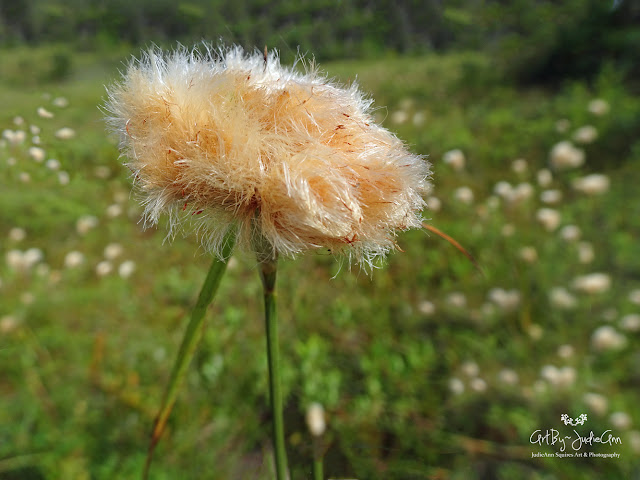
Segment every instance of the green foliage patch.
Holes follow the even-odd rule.
[[[519,88],[502,81],[483,54],[461,53],[323,64],[324,68],[345,82],[356,80],[377,99],[379,120],[434,163],[434,192],[424,217],[460,242],[476,257],[483,274],[446,241],[423,231],[408,232],[397,239],[402,249],[371,275],[349,269],[324,251],[282,263],[278,281],[286,431],[293,478],[311,478],[312,441],[303,422],[310,402],[322,402],[327,412],[325,472],[332,478],[392,479],[427,478],[629,478],[638,469],[638,350],[640,290],[638,172],[640,156],[637,133],[640,103],[613,69],[604,68],[593,82],[574,81],[556,89]],[[163,228],[143,230],[127,170],[119,164],[115,142],[106,136],[98,105],[125,52],[100,58],[72,53],[70,70],[62,82],[16,86],[13,66],[1,80],[0,131],[25,132],[22,142],[3,132],[0,153],[0,478],[137,478],[141,472],[153,420],[188,318],[211,259],[191,235],[165,243]],[[271,478],[267,382],[260,286],[252,255],[237,253],[208,312],[208,328],[154,459],[153,478]],[[592,451],[621,453],[621,459],[536,459],[531,452],[557,452],[557,446],[531,445],[529,436],[537,429],[564,429],[559,416],[584,413],[590,417],[583,432],[611,429],[623,445],[594,447]],[[569,139],[585,151],[585,165],[568,171],[552,168],[550,152],[556,143]],[[574,182],[590,173],[606,173],[611,187],[593,196],[575,189]],[[609,286],[580,287],[579,277],[603,272]],[[546,229],[538,214],[542,207],[558,211],[560,224]],[[572,137],[584,125],[594,126],[598,137],[582,145]],[[443,158],[454,148],[463,151],[466,163],[460,170]],[[196,2],[180,6],[194,23],[201,14]],[[72,128],[76,136],[65,140],[55,136],[62,127]],[[448,21],[464,25],[465,15],[449,10]],[[41,162],[28,149],[36,145],[45,151]],[[595,99],[604,100],[608,109],[595,114]],[[51,119],[37,115],[39,106],[54,115]],[[511,195],[496,186],[508,181]],[[549,191],[561,196],[551,203]]]

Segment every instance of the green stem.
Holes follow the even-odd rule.
[[[283,403],[283,398],[280,379],[280,366],[275,287],[277,268],[277,258],[260,255],[264,252],[257,252],[260,261],[259,268],[264,291],[266,335],[269,377],[269,387],[273,424],[273,439],[275,452],[276,474],[277,480],[284,480],[288,479],[287,466],[287,461],[284,434]]]
[[[275,289],[277,270],[277,254],[270,243],[263,235],[260,226],[259,212],[257,209],[252,226],[252,245],[258,261],[260,278],[262,282],[264,295],[268,369],[269,377],[269,388],[273,427],[272,435],[275,453],[276,480],[289,480],[284,434],[283,399],[280,377],[280,365],[276,305],[276,296]]]
[[[321,455],[316,453],[313,464],[313,479],[316,480],[323,480],[323,460]]]
[[[213,261],[201,290],[196,304],[193,310],[176,359],[174,363],[169,382],[165,390],[160,410],[155,420],[142,479],[147,479],[153,452],[165,428],[168,419],[176,400],[178,389],[186,373],[189,364],[194,355],[197,346],[202,337],[204,330],[204,318],[207,308],[214,298],[234,247],[236,238],[236,227],[231,227],[225,236],[221,258],[215,257]]]

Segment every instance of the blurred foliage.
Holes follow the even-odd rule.
[[[311,478],[312,443],[304,424],[305,408],[319,400],[327,411],[325,471],[333,478],[554,479],[634,478],[638,473],[639,330],[623,330],[622,318],[640,311],[631,294],[640,288],[640,204],[636,187],[640,181],[640,116],[638,43],[640,6],[631,0],[494,1],[213,1],[29,0],[0,3],[0,145],[0,469],[0,479],[86,479],[137,478],[142,468],[153,417],[209,259],[191,236],[163,245],[164,227],[143,231],[126,170],[120,165],[115,142],[105,136],[100,110],[104,89],[140,45],[200,42],[203,38],[279,49],[288,63],[300,52],[335,61],[320,65],[345,83],[356,81],[376,98],[376,118],[433,163],[435,191],[442,207],[424,212],[432,223],[462,242],[482,264],[483,275],[446,242],[422,232],[408,232],[397,239],[402,249],[371,277],[349,270],[323,252],[282,263],[279,286],[288,447],[295,478]],[[270,478],[269,414],[260,290],[252,256],[238,254],[210,311],[209,326],[156,457],[152,478]],[[560,413],[589,413],[589,428],[597,432],[611,429],[622,438],[621,459],[532,459],[529,437],[536,428],[558,428]],[[536,175],[550,166],[550,149],[559,141],[570,140],[581,126],[594,127],[598,138],[582,145],[587,161],[579,170],[553,171],[550,185],[542,187]],[[559,229],[547,232],[536,219],[543,191],[558,190],[562,226],[579,225],[580,242],[564,240]],[[589,173],[607,173],[613,187],[603,196],[587,196],[572,188],[574,179]],[[575,276],[605,271],[613,281],[610,290],[588,296],[572,287]],[[621,350],[599,351],[591,338],[603,324],[625,333],[626,345]],[[32,270],[11,267],[8,252],[39,247],[44,257]],[[498,182],[532,186],[533,194],[516,203],[494,193]],[[125,247],[106,276],[95,271],[112,242]],[[494,288],[517,291],[517,308],[503,308],[490,297]],[[564,287],[577,304],[564,310],[549,299],[552,287]],[[575,375],[569,384],[554,383],[541,372],[550,365]],[[447,151],[463,150],[467,165],[459,171],[441,160]],[[633,424],[625,428],[612,425],[612,412],[627,412]],[[590,392],[603,396],[607,403],[603,414],[585,400]],[[65,266],[66,255],[80,251],[85,261],[74,269]],[[125,279],[117,271],[125,260],[135,260],[136,271]],[[595,115],[588,107],[594,99],[605,100],[609,112]],[[36,143],[46,151],[46,162],[37,162],[27,150]],[[99,223],[85,234],[76,225],[89,214]],[[468,204],[455,197],[459,187],[469,187],[475,199]],[[593,247],[593,261],[580,261],[581,241]],[[76,137],[64,141],[54,134],[61,127],[73,127]],[[522,247],[534,248],[538,260],[525,261]],[[24,131],[22,142],[10,143],[8,131]],[[510,168],[514,159],[526,159],[524,171]],[[503,381],[504,370],[517,372],[516,380]],[[53,118],[39,117],[38,106],[53,112]],[[11,238],[14,228],[24,229],[25,239]],[[55,104],[61,95],[69,100],[67,108]]]
[[[311,478],[312,442],[304,424],[305,409],[312,402],[321,402],[327,411],[325,470],[331,478],[392,479],[428,478],[621,479],[637,475],[639,355],[639,330],[623,329],[622,318],[640,309],[629,295],[640,288],[637,239],[640,235],[639,173],[640,147],[633,130],[640,115],[640,103],[616,68],[605,67],[591,81],[573,80],[554,90],[505,82],[483,52],[333,62],[322,66],[344,82],[354,78],[377,99],[377,118],[433,162],[435,191],[442,207],[425,211],[431,222],[463,243],[481,263],[483,275],[446,242],[422,232],[408,232],[397,239],[402,249],[371,276],[345,267],[323,251],[281,263],[279,286],[287,440],[294,478]],[[191,236],[163,245],[164,227],[143,231],[125,167],[120,166],[115,142],[105,135],[98,105],[128,50],[116,48],[108,54],[74,53],[66,80],[18,84],[21,57],[47,58],[54,47],[22,48],[5,53],[0,89],[5,106],[0,113],[0,255],[0,453],[0,478],[77,479],[137,478],[143,465],[150,430],[188,315],[210,261]],[[270,478],[269,416],[260,286],[252,256],[238,253],[210,310],[207,333],[199,349],[152,467],[153,478]],[[584,411],[589,415],[589,429],[621,435],[620,459],[533,459],[531,451],[555,449],[530,445],[533,430],[559,427],[562,412],[575,416]],[[584,145],[587,163],[578,170],[553,171],[550,185],[540,186],[536,174],[550,165],[549,150],[587,124],[598,130],[597,139]],[[562,226],[547,232],[535,218],[545,190],[558,190],[563,198],[551,206],[561,213]],[[608,174],[613,188],[601,196],[587,196],[571,187],[575,178],[593,172]],[[613,285],[605,291],[589,295],[574,289],[574,278],[592,272],[607,272]],[[625,335],[625,348],[602,351],[594,347],[593,334],[607,324]],[[595,254],[591,262],[580,261],[580,242],[563,239],[560,227],[575,224]],[[44,258],[30,270],[11,265],[9,252],[40,248]],[[532,194],[515,202],[493,192],[499,181],[532,187]],[[576,303],[566,310],[549,300],[553,287],[564,287]],[[441,160],[447,150],[462,148],[467,165],[458,171]],[[491,296],[495,288],[518,292],[516,307],[503,306]],[[585,400],[590,392],[607,399],[604,413]],[[612,412],[626,412],[632,426],[612,425]],[[129,278],[117,272],[125,260],[135,260],[136,270]],[[470,187],[475,199],[467,204],[455,195],[460,187]],[[65,259],[73,251],[82,253],[85,261],[71,269]],[[56,130],[71,126],[77,135],[69,141],[55,137]],[[595,114],[589,110],[593,99],[605,100],[608,112]],[[107,259],[106,246],[115,242],[124,248],[119,257]],[[77,223],[90,214],[98,224],[84,233]],[[37,142],[47,153],[40,163],[28,151]],[[537,261],[523,259],[522,247],[534,248]],[[24,131],[25,139],[13,144],[7,132]],[[112,273],[98,274],[98,265],[108,260]],[[461,24],[466,21],[463,11],[446,14]],[[527,159],[522,170],[510,168],[516,158]],[[54,117],[39,117],[37,107],[45,107]],[[15,239],[14,228],[24,229],[25,239]],[[40,63],[30,65],[37,76]]]
[[[454,50],[485,49],[506,78],[528,83],[542,82],[556,84],[567,78],[594,78],[606,61],[610,62],[638,87],[640,56],[637,46],[640,42],[640,4],[632,0],[570,0],[566,1],[534,0],[498,1],[455,0],[444,2],[433,0],[280,0],[275,2],[263,0],[191,0],[187,2],[164,0],[73,0],[62,2],[54,0],[25,0],[0,3],[0,47],[67,43],[79,49],[98,50],[121,44],[140,46],[153,42],[164,45],[179,41],[189,45],[205,39],[239,44],[250,49],[266,46],[279,49],[287,62],[291,61],[298,51],[315,55],[319,60],[362,57],[372,58],[401,53],[448,52]]]
[[[487,2],[486,7],[480,10],[481,22],[497,39],[494,52],[497,63],[505,72],[505,76],[527,83],[551,83],[556,85],[567,78],[593,79],[601,69],[604,62],[612,62],[628,79],[636,79],[640,73],[640,52],[637,47],[640,41],[640,3],[631,1],[573,0],[560,2],[518,0],[509,2]]]

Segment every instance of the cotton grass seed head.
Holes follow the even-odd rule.
[[[619,429],[626,430],[632,426],[633,422],[629,414],[621,411],[617,411],[612,413],[609,418],[609,420],[614,427]]]
[[[22,228],[18,227],[14,227],[10,229],[8,236],[9,240],[15,242],[20,242],[26,238],[26,231]]]
[[[553,307],[560,309],[566,310],[571,309],[576,307],[578,303],[576,298],[564,287],[558,286],[550,289],[548,294],[550,303]]]
[[[67,99],[64,97],[56,97],[52,102],[53,105],[59,108],[63,108],[67,107],[69,103]]]
[[[627,343],[627,339],[625,335],[620,333],[613,327],[609,325],[606,325],[599,327],[592,333],[591,342],[593,348],[598,351],[613,351],[623,349]]]
[[[597,116],[601,116],[607,114],[610,109],[609,103],[605,100],[600,98],[596,98],[589,102],[588,107],[587,106],[589,112]]]
[[[597,272],[576,277],[573,281],[572,285],[575,290],[588,294],[599,294],[605,292],[611,288],[611,277],[605,273]]]
[[[551,151],[550,158],[551,165],[557,170],[565,170],[577,168],[583,165],[585,161],[585,155],[584,151],[576,147],[570,141],[562,141],[553,146]]]
[[[78,251],[70,251],[65,255],[64,262],[64,266],[69,269],[79,268],[85,261],[85,257],[83,253]]]
[[[590,410],[598,415],[603,415],[607,412],[608,408],[608,399],[604,396],[600,394],[591,392],[588,392],[583,395],[583,401]]]
[[[308,428],[310,432],[313,436],[318,437],[323,435],[326,429],[326,425],[325,414],[324,409],[322,405],[318,403],[312,403],[308,408],[306,414],[306,421]]]
[[[423,195],[428,192],[429,164],[420,156],[411,154],[400,140],[372,120],[371,102],[354,84],[342,88],[309,65],[304,72],[281,66],[276,52],[248,54],[238,47],[200,50],[179,49],[166,54],[154,48],[130,63],[120,83],[110,88],[106,105],[109,127],[120,135],[120,146],[143,200],[145,223],[155,224],[162,213],[168,213],[172,235],[191,223],[208,249],[219,255],[225,233],[235,222],[239,229],[239,241],[250,246],[253,221],[276,254],[292,256],[311,249],[325,248],[346,253],[352,260],[366,264],[395,248],[395,232],[421,227],[421,211],[425,205]]]
[[[460,171],[465,168],[466,159],[464,153],[459,149],[455,149],[446,152],[443,156],[443,162],[449,165],[456,171]]]
[[[63,140],[67,140],[72,139],[76,135],[75,131],[71,128],[67,127],[64,127],[56,131],[55,136],[59,139]]]
[[[576,178],[572,183],[574,189],[588,195],[598,195],[606,193],[610,187],[610,181],[609,177],[603,174],[599,174],[591,174],[580,178]]]

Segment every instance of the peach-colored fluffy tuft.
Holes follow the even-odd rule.
[[[319,74],[314,67],[303,73],[281,66],[276,52],[271,52],[265,62],[262,53],[247,54],[238,47],[204,51],[179,49],[166,55],[153,48],[139,60],[131,62],[120,83],[109,89],[106,107],[110,127],[120,135],[121,149],[143,198],[146,222],[155,224],[162,212],[170,213],[171,234],[186,221],[193,221],[206,247],[218,255],[226,231],[237,223],[241,242],[248,244],[254,220],[277,254],[291,256],[310,249],[325,248],[344,253],[357,263],[368,264],[377,256],[384,256],[395,247],[395,232],[421,226],[421,212],[425,205],[423,196],[428,190],[429,164],[420,156],[411,154],[398,138],[374,122],[370,114],[371,100],[364,97],[356,85],[341,87]]]

